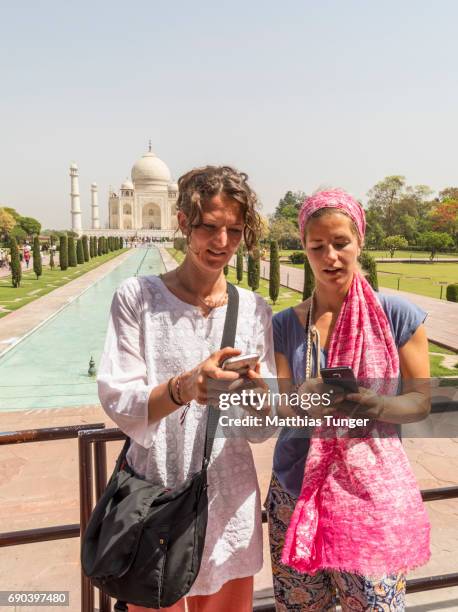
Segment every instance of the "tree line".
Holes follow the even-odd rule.
[[[386,177],[369,190],[367,203],[365,208],[366,212],[367,229],[365,242],[366,248],[374,250],[381,249],[388,249],[393,257],[396,249],[429,250],[433,259],[438,251],[458,250],[458,187],[446,187],[438,193],[437,197],[433,197],[433,191],[426,185],[409,186],[404,176],[396,175]],[[300,207],[307,194],[301,191],[288,191],[278,204],[269,221],[269,238],[277,240],[281,249],[297,249],[301,248],[297,218]]]
[[[76,267],[81,264],[88,262],[92,259],[123,248],[124,244],[122,237],[88,237],[84,235],[80,238],[75,239],[74,235],[67,235],[65,234],[60,236],[58,244],[54,250],[54,236],[49,237],[51,242],[49,267],[54,270],[55,266],[54,255],[55,251],[59,251],[59,267],[63,271],[70,267]],[[12,286],[16,288],[20,287],[22,276],[22,271],[19,253],[19,249],[15,237],[9,237],[9,244],[11,263]],[[33,267],[37,280],[42,274],[42,264],[41,251],[39,237],[35,236],[33,239]]]

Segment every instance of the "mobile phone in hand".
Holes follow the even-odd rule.
[[[258,354],[249,354],[228,358],[222,363],[221,368],[228,371],[233,371],[238,373],[242,375],[246,373],[250,369],[254,369],[260,357]]]
[[[323,380],[326,384],[341,388],[346,393],[358,393],[359,390],[356,378],[353,371],[350,367],[342,366],[341,367],[323,368],[320,371]]]

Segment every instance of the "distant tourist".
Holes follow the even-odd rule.
[[[338,592],[342,611],[386,610],[400,611],[405,609],[406,572],[429,561],[430,525],[417,484],[397,433],[396,424],[418,421],[426,417],[430,409],[429,389],[414,383],[429,378],[428,344],[423,322],[426,315],[422,310],[402,298],[375,293],[361,273],[357,260],[363,245],[366,224],[364,210],[353,197],[341,190],[317,192],[305,200],[299,214],[299,227],[305,251],[315,278],[315,289],[311,298],[276,315],[273,322],[276,361],[281,390],[287,392],[299,387],[298,394],[331,390],[319,380],[321,367],[350,368],[361,383],[358,394],[335,386],[335,399],[327,409],[323,404],[310,412],[318,421],[311,438],[306,437],[304,430],[283,429],[276,444],[272,477],[267,503],[276,610],[335,610],[335,593]],[[348,427],[334,428],[326,422],[334,415],[368,418],[369,423],[353,438]],[[400,378],[403,382],[402,395],[396,395]]]

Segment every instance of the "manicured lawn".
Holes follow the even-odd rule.
[[[394,254],[394,258],[430,259],[430,251],[422,251],[396,250]],[[391,258],[390,252],[383,250],[379,250],[377,251],[368,251],[373,257],[378,258]],[[458,253],[437,253],[434,259],[453,258],[458,258]]]
[[[400,263],[377,263],[378,278],[380,287],[386,287],[436,298],[440,298],[441,294],[441,282],[445,284],[442,292],[442,299],[445,299],[446,291],[446,285],[452,283],[458,283],[458,263],[422,263],[418,264]],[[281,263],[296,268],[303,269],[303,264],[292,264],[288,262]],[[400,279],[398,288],[398,277]]]
[[[436,378],[451,376],[458,376],[458,369],[456,368],[452,369],[444,367],[441,364],[443,359],[444,358],[436,355],[430,355],[430,359],[431,377]],[[457,365],[458,363],[458,355],[457,357]]]
[[[43,273],[37,281],[34,271],[23,272],[22,277],[20,288],[13,288],[11,282],[11,276],[0,278],[0,318],[6,315],[10,312],[16,310],[38,298],[69,282],[91,270],[123,253],[126,249],[118,250],[92,259],[84,264],[62,271],[56,266],[53,271],[46,265],[43,266]]]
[[[431,377],[458,376],[458,367],[453,367],[454,365],[458,366],[458,354],[454,352],[439,346],[431,342],[428,342],[430,355]],[[454,355],[456,358],[455,363],[452,362],[448,367],[444,367],[442,364],[446,355]],[[439,353],[442,355],[430,354],[432,353]]]
[[[166,248],[166,249],[173,258],[179,263],[181,263],[184,259],[184,253],[181,251],[177,250],[173,248]]]
[[[400,250],[396,250],[393,258],[411,258],[430,259],[430,251],[418,251]],[[381,250],[373,251],[368,251],[374,258],[385,258],[390,259],[391,257],[389,251]],[[458,258],[458,253],[437,253],[434,259],[453,258]],[[287,257],[293,253],[301,250],[301,249],[294,250],[279,250],[280,257]],[[269,252],[267,252],[267,260],[269,257]]]
[[[429,341],[428,343],[430,352],[440,353],[449,355],[453,355],[456,354],[456,353],[448,349],[442,347]]]
[[[440,299],[441,293],[441,288],[440,281],[444,282],[444,287],[442,291],[442,299],[445,300],[446,290],[446,285],[452,283],[458,283],[458,264],[404,264],[395,263],[391,264],[377,264],[379,286],[402,290],[408,292]],[[303,264],[287,264],[288,266],[300,269],[303,269]],[[400,277],[399,288],[398,286],[398,278]]]
[[[379,285],[383,287],[387,287],[436,298],[440,298],[441,292],[440,282],[444,283],[443,295],[441,296],[445,299],[446,284],[454,283],[458,283],[458,264],[454,263],[432,263],[430,264],[388,263],[378,264],[377,266]],[[400,279],[398,288],[398,277]]]

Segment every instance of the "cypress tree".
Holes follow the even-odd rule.
[[[82,240],[83,249],[83,253],[84,261],[87,262],[88,262],[90,258],[89,254],[88,239],[86,235],[83,235]]]
[[[103,238],[101,236],[98,238],[97,251],[97,255],[99,256],[103,254],[102,246],[103,242]]]
[[[53,248],[55,240],[54,236],[52,234],[50,237],[50,247],[49,251],[50,255],[49,262],[50,269],[53,270],[55,266],[54,257],[54,252]]]
[[[75,244],[74,237],[69,235],[68,240],[68,266],[71,267],[75,267],[77,266],[76,255]]]
[[[236,273],[238,285],[243,279],[243,250],[241,246],[237,251],[236,260]]]
[[[454,302],[458,302],[458,284],[448,284],[446,288],[446,297],[447,301]]]
[[[91,243],[92,251],[91,256],[92,258],[97,257],[97,239],[94,235],[92,238],[91,236]]]
[[[22,271],[17,243],[14,237],[10,237],[10,242],[9,244],[10,248],[11,262],[12,284],[13,288],[19,288],[21,283]]]
[[[269,296],[275,305],[278,298],[280,287],[280,268],[279,255],[278,242],[273,239],[270,243],[270,264],[269,287]]]
[[[304,280],[303,297],[304,301],[312,295],[315,284],[314,276],[312,271],[307,256],[304,261]]]
[[[77,261],[78,264],[83,264],[85,260],[84,259],[83,244],[82,239],[78,239],[77,242],[77,247],[76,251]]]
[[[225,267],[224,265],[223,271],[225,276],[227,277],[229,272],[229,267],[227,264]]]
[[[248,283],[251,289],[255,291],[259,288],[260,270],[260,261],[259,254],[256,250],[253,254],[249,254],[248,259]]]
[[[40,248],[39,237],[35,235],[33,243],[33,268],[36,275],[37,279],[42,275],[42,262]]]
[[[60,236],[59,257],[59,262],[61,270],[65,271],[68,267],[68,239],[66,235]]]
[[[363,270],[366,274],[366,278],[369,283],[374,290],[378,291],[377,265],[375,260],[368,252],[364,251],[360,254],[359,260]]]

